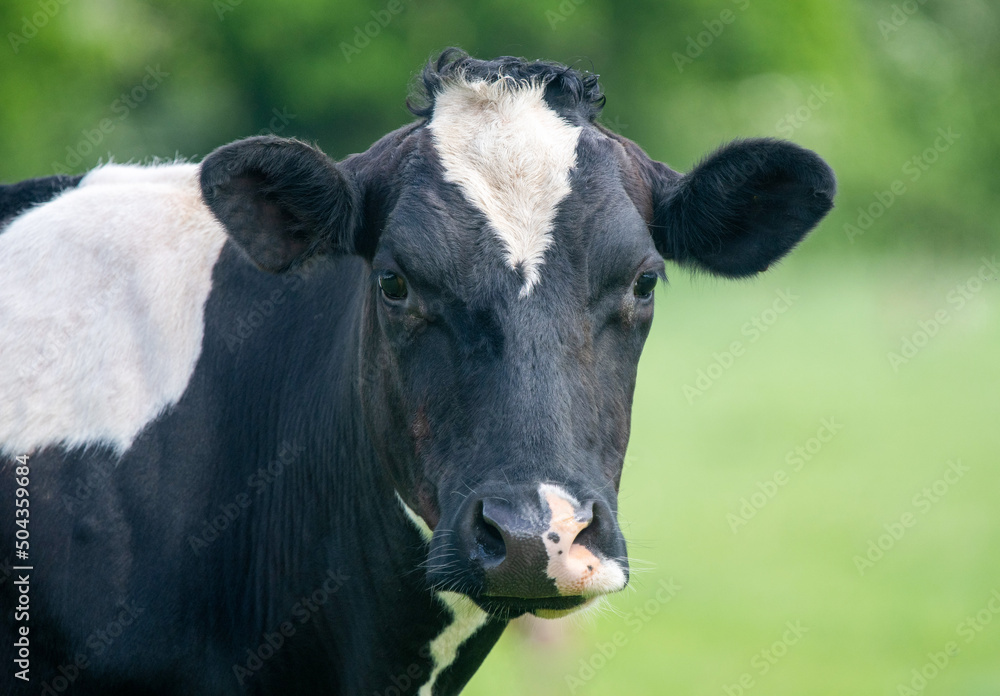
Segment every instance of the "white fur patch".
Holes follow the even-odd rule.
[[[433,536],[433,532],[424,519],[409,507],[404,501],[397,491],[396,497],[404,512],[410,521],[418,531],[423,539],[429,542]]]
[[[452,616],[452,621],[429,645],[432,662],[432,670],[427,682],[421,686],[417,696],[432,696],[435,681],[443,671],[453,663],[457,656],[459,648],[487,622],[488,614],[466,596],[455,592],[439,592],[435,595]]]
[[[84,177],[79,186],[84,187],[98,185],[133,185],[149,183],[168,184],[183,187],[189,185],[192,171],[196,171],[197,165],[180,162],[175,163],[145,166],[111,163],[101,166],[91,171]]]
[[[436,96],[433,115],[428,125],[433,135],[435,146],[445,170],[445,179],[460,186],[467,197],[485,216],[507,250],[507,261],[511,268],[521,268],[525,279],[520,295],[527,296],[539,280],[545,252],[552,243],[551,230],[557,206],[571,191],[569,173],[576,163],[576,148],[582,129],[565,121],[544,102],[544,86],[502,79],[495,82],[458,80],[449,84]]]
[[[577,535],[591,523],[577,519],[580,502],[561,487],[550,484],[541,484],[538,489],[540,497],[548,504],[551,514],[548,530],[542,536],[549,559],[546,573],[554,582],[560,594],[591,597],[624,589],[626,582],[624,571],[615,560],[602,558],[583,545],[575,542]]]
[[[211,273],[227,235],[201,200],[197,164],[173,164],[153,167],[109,165],[89,173],[76,188],[20,215],[0,234],[0,424],[0,451],[23,454],[48,445],[77,446],[103,442],[124,453],[142,428],[182,397],[201,351],[204,326],[204,305],[211,289]]]

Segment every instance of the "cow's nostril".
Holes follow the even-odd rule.
[[[603,515],[599,512],[599,507],[595,505],[593,501],[588,501],[585,506],[585,512],[578,514],[577,518],[580,522],[585,524],[572,540],[572,543],[582,545],[592,549],[596,549],[600,548],[600,536],[602,529],[602,519]]]
[[[504,497],[488,497],[475,503],[473,521],[475,546],[472,551],[473,559],[481,568],[485,592],[487,596],[529,598],[552,597],[558,594],[551,580],[545,573],[547,558],[542,536],[544,530],[538,509]]]
[[[506,488],[501,494],[466,500],[446,521],[435,528],[429,559],[428,579],[434,587],[502,601],[541,600],[590,597],[621,589],[627,582],[627,564],[624,545],[612,509],[600,498],[585,499],[582,503],[557,485],[542,484],[537,487]]]
[[[476,514],[474,518],[476,550],[480,561],[485,569],[493,568],[502,563],[506,555],[506,546],[498,523],[483,514],[484,502],[480,501],[477,505]]]

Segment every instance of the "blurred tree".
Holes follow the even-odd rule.
[[[153,0],[145,4],[119,0],[13,0],[0,5],[0,23],[5,35],[0,71],[0,179],[8,181],[60,171],[84,171],[102,161],[202,156],[225,141],[265,131],[316,141],[335,158],[363,149],[384,133],[410,120],[403,102],[414,75],[428,56],[455,44],[478,56],[510,54],[558,60],[601,73],[608,100],[604,121],[676,168],[688,169],[700,154],[732,137],[760,135],[790,138],[822,153],[837,170],[841,187],[837,210],[810,248],[856,250],[983,248],[1000,240],[996,166],[1000,136],[1000,11],[983,0],[958,0],[947,4],[803,1],[793,4],[745,0],[613,1],[609,0],[525,0],[461,3],[454,0],[277,0],[267,3],[244,0]]]

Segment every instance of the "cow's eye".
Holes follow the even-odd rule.
[[[406,282],[401,276],[389,271],[383,271],[378,278],[378,284],[383,294],[388,298],[396,300],[403,299],[407,296],[408,291]]]
[[[658,279],[657,274],[653,272],[645,272],[639,276],[635,282],[633,289],[634,294],[637,298],[646,299],[651,296]]]

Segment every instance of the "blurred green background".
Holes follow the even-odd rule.
[[[657,319],[640,368],[631,445],[621,493],[621,516],[634,558],[633,587],[594,615],[512,628],[466,690],[471,694],[942,694],[971,696],[1000,695],[1000,262],[1000,176],[1000,7],[984,0],[869,2],[526,0],[459,3],[452,0],[253,1],[6,0],[0,8],[0,181],[88,169],[102,161],[203,156],[221,143],[263,131],[312,140],[338,159],[410,120],[403,101],[419,67],[441,48],[455,44],[482,58],[506,54],[557,60],[599,73],[608,99],[603,121],[678,170],[687,170],[705,153],[733,137],[766,135],[791,139],[824,155],[839,176],[837,208],[782,266],[754,282],[728,283],[671,271],[671,285],[659,290]]]

